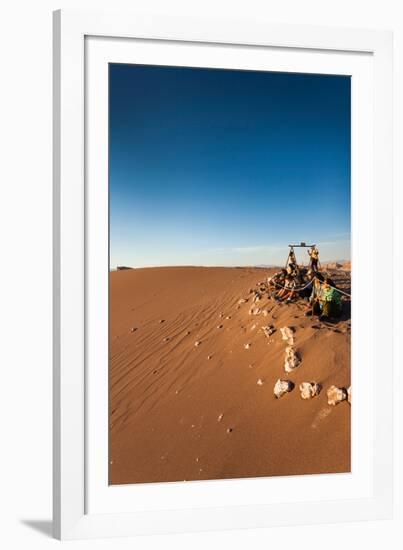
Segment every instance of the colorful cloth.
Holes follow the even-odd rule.
[[[337,290],[336,289],[331,287],[327,287],[322,289],[322,295],[321,299],[325,302],[332,302],[336,304],[341,306],[341,293]]]

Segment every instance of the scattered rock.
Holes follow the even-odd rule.
[[[288,346],[285,351],[285,362],[284,367],[286,372],[291,372],[300,365],[301,361],[298,355],[292,346]]]
[[[282,335],[282,339],[285,340],[286,340],[289,345],[293,345],[294,343],[293,329],[292,329],[289,327],[284,327],[280,329]]]
[[[242,298],[238,300],[238,305],[239,305],[243,304],[247,302],[247,299]]]
[[[233,428],[229,428],[225,431],[227,431],[227,433],[231,433],[233,430]]]
[[[257,325],[255,324],[252,325],[250,330],[252,331],[256,329]]]
[[[260,377],[257,381],[257,385],[262,386],[264,383],[264,379],[263,381]]]
[[[352,397],[351,396],[351,385],[350,385],[347,390],[347,399],[349,404],[351,405],[351,401]]]
[[[203,342],[200,341],[196,341],[194,345],[197,347]]]
[[[340,388],[334,385],[330,386],[327,391],[328,404],[331,405],[336,405],[342,401],[346,400],[347,398],[347,392],[344,388]]]
[[[207,356],[207,360],[209,360],[213,357],[210,355],[209,355]]]
[[[274,387],[274,388],[273,392],[277,399],[281,398],[281,397],[287,393],[292,391],[294,387],[294,383],[289,380],[278,379]]]
[[[265,308],[262,312],[263,316],[266,317],[269,315],[269,311],[266,309]]]
[[[258,307],[251,307],[249,311],[249,315],[259,315],[261,313],[261,309]]]
[[[136,331],[137,331],[137,327],[132,327],[131,330],[132,333]]]
[[[245,345],[244,343],[244,349],[248,350],[249,348],[250,350],[251,345],[250,343],[246,343]]]
[[[268,325],[264,327],[262,327],[262,329],[266,337],[269,338],[276,330],[273,325]]]
[[[301,394],[301,398],[304,399],[310,399],[318,395],[319,395],[320,391],[321,391],[322,387],[321,385],[315,382],[302,382],[299,387]]]
[[[228,316],[224,319],[229,320],[231,319],[231,316]]]
[[[165,337],[163,340],[165,342],[167,342],[171,339],[169,337]]]
[[[223,327],[223,325],[221,324],[217,326],[217,329],[222,329]]]
[[[163,323],[166,321],[164,319],[160,319],[159,322],[159,323]]]
[[[223,420],[224,414],[222,413],[218,416],[217,421],[220,422],[221,422],[222,418]]]

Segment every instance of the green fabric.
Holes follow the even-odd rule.
[[[325,302],[331,302],[341,307],[341,293],[337,290],[331,287],[327,287],[329,288],[323,288],[322,290],[322,294],[321,299]]]

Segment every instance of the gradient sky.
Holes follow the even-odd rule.
[[[290,242],[317,242],[322,260],[350,259],[350,77],[341,76],[308,75],[285,73],[111,64],[110,69],[110,266],[125,265],[136,267],[163,265],[239,265],[284,264]]]

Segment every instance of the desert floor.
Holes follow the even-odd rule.
[[[110,484],[118,484],[341,472],[350,471],[350,406],[346,400],[333,407],[327,404],[326,389],[332,385],[347,387],[350,383],[350,322],[348,314],[336,324],[325,323],[303,316],[303,303],[280,304],[265,296],[257,305],[268,312],[266,316],[249,314],[252,298],[250,292],[274,270],[257,268],[168,267],[125,270],[110,273]],[[285,343],[279,329],[286,326],[294,328],[295,347],[302,360],[300,366],[288,375],[284,370]],[[324,387],[320,395],[306,401],[300,398],[299,384],[305,381],[321,383]],[[272,392],[277,378],[291,379],[295,384],[294,390],[277,400]],[[349,272],[339,270],[331,273],[343,289],[349,287]],[[277,331],[268,339],[260,327],[273,324]],[[237,304],[241,298],[247,299],[247,303]]]

